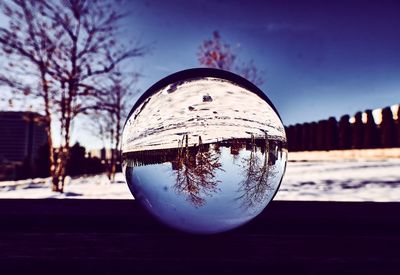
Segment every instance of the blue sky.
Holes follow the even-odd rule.
[[[396,1],[260,1],[260,3],[251,1],[139,1],[130,3],[132,14],[129,19],[129,32],[139,37],[142,42],[151,44],[153,48],[152,54],[145,57],[137,63],[144,76],[141,82],[143,89],[162,77],[179,70],[199,66],[196,57],[198,47],[204,39],[209,38],[214,30],[218,30],[224,40],[234,46],[238,57],[243,60],[253,59],[258,68],[264,72],[265,84],[261,87],[275,104],[285,124],[323,119],[333,115],[338,117],[347,113],[352,114],[359,110],[382,107],[400,102],[400,16],[400,2]]]
[[[199,66],[196,55],[199,46],[203,40],[211,37],[213,31],[218,30],[223,40],[231,45],[240,59],[246,61],[253,59],[255,64],[264,74],[265,83],[260,87],[276,106],[285,125],[328,118],[333,115],[338,118],[343,115],[400,103],[400,1],[302,1],[244,1],[240,0],[192,1],[177,0],[163,1],[138,0],[126,2],[123,9],[130,12],[124,23],[124,30],[121,34],[120,40],[129,39],[151,46],[151,52],[144,57],[132,60],[128,66],[140,71],[144,75],[138,83],[137,87],[144,91],[159,79],[177,71]],[[90,148],[102,147],[102,143],[89,132],[77,130],[87,123],[81,119],[75,122],[73,141],[78,140]]]

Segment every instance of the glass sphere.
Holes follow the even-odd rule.
[[[249,221],[261,213],[277,192],[286,168],[287,150],[285,130],[277,111],[265,94],[250,82],[232,73],[215,69],[192,69],[176,73],[163,79],[154,85],[137,101],[129,115],[123,131],[122,140],[123,170],[130,189],[134,197],[154,216],[162,222],[172,227],[186,232],[207,234],[226,231],[237,227]]]

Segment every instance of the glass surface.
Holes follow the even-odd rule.
[[[199,69],[164,79],[147,91],[134,107],[125,125],[122,138],[123,166],[127,182],[134,197],[153,215],[164,223],[174,228],[193,233],[212,233],[221,232],[235,228],[251,220],[265,208],[277,191],[285,171],[287,159],[286,138],[284,128],[278,114],[266,96],[244,79],[232,74],[215,70],[205,70]]]

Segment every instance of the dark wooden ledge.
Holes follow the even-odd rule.
[[[140,208],[136,201],[122,200],[0,200],[0,266],[1,274],[20,272],[35,274],[40,273],[67,274],[93,273],[97,274],[134,273],[161,273],[210,274],[228,272],[274,274],[278,273],[335,274],[363,273],[378,274],[398,273],[400,263],[400,203],[353,203],[331,202],[301,202],[275,201],[255,220],[236,230],[222,234],[207,236],[199,236],[180,233],[159,224]]]

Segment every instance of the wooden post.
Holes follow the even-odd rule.
[[[392,112],[390,107],[387,107],[382,110],[382,121],[380,126],[381,132],[381,144],[383,148],[395,147],[397,138],[396,135],[397,135],[395,127],[395,123],[394,121]]]
[[[311,141],[310,149],[313,150],[318,150],[318,124],[316,122],[312,122],[310,125],[311,131],[311,136],[310,143]]]
[[[293,127],[292,125],[287,128],[287,134],[288,150],[291,151],[295,151],[295,140],[294,125]]]
[[[350,149],[351,147],[351,126],[349,120],[350,119],[349,115],[345,115],[341,117],[339,123],[339,149]]]
[[[362,114],[361,112],[357,112],[355,115],[355,121],[352,125],[352,148],[356,149],[360,149],[363,148],[364,132],[364,126],[362,120]]]
[[[317,126],[317,150],[327,150],[327,120],[319,120]]]
[[[326,141],[326,145],[328,150],[333,150],[338,149],[338,124],[336,118],[332,117],[331,116],[327,122],[327,129],[326,134],[327,136]]]
[[[397,126],[397,139],[396,146],[399,147],[400,147],[400,104],[398,105],[397,118],[396,122]]]
[[[306,123],[302,124],[302,134],[303,150],[307,151],[311,150],[312,146],[311,133],[311,127],[310,123]]]
[[[363,148],[375,148],[379,147],[379,135],[378,128],[373,118],[372,111],[370,110],[366,110],[365,112],[367,116],[367,120],[365,124],[364,125],[364,133]]]
[[[301,151],[305,150],[303,148],[302,132],[302,125],[300,124],[296,124],[295,127],[295,134],[296,142],[295,140],[296,151]]]

